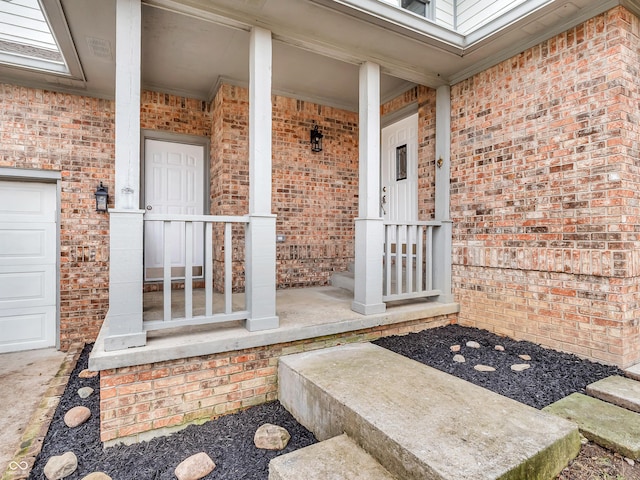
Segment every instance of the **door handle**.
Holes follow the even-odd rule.
[[[151,211],[153,207],[151,205],[147,205],[146,208],[146,210]]]

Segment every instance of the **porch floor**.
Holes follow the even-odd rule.
[[[147,332],[147,342],[145,346],[110,352],[104,351],[104,341],[108,328],[108,315],[95,344],[89,362],[90,370],[102,370],[252,348],[320,337],[416,320],[434,318],[434,327],[443,324],[436,321],[438,317],[459,312],[458,303],[441,303],[431,300],[396,302],[387,306],[387,312],[365,316],[350,310],[354,294],[344,289],[328,286],[310,288],[277,290],[276,302],[280,325],[277,329],[252,332],[246,330],[243,321],[238,321],[153,331]],[[151,292],[144,295],[144,320],[160,319],[162,315],[162,292]],[[172,310],[177,313],[184,311],[182,291],[174,291],[172,297]],[[243,295],[237,295],[233,300],[242,308]],[[194,297],[203,294],[194,289]],[[193,314],[198,315],[196,306]],[[221,306],[222,299],[216,303]]]

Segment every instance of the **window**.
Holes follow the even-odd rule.
[[[430,0],[401,0],[401,7],[412,12],[424,17],[426,17],[428,12],[427,11],[427,7],[430,3]]]
[[[71,73],[52,28],[49,17],[43,7],[44,2],[37,0],[0,0],[0,63],[31,69],[62,74],[67,74]],[[56,18],[60,16],[61,10],[53,12]],[[59,7],[59,3],[53,2],[55,6]]]

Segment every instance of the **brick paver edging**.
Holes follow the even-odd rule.
[[[36,458],[40,452],[56,409],[68,383],[69,379],[84,348],[84,343],[74,343],[70,347],[57,373],[50,382],[48,388],[29,421],[23,433],[20,444],[2,477],[2,480],[18,480],[28,478]]]

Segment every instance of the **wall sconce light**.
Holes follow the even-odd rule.
[[[97,188],[95,193],[96,207],[96,212],[107,212],[108,208],[108,191],[107,187],[103,186],[102,181]]]
[[[315,125],[313,129],[310,132],[310,138],[311,148],[312,152],[318,152],[322,151],[322,141],[323,135],[318,129],[318,125]]]

